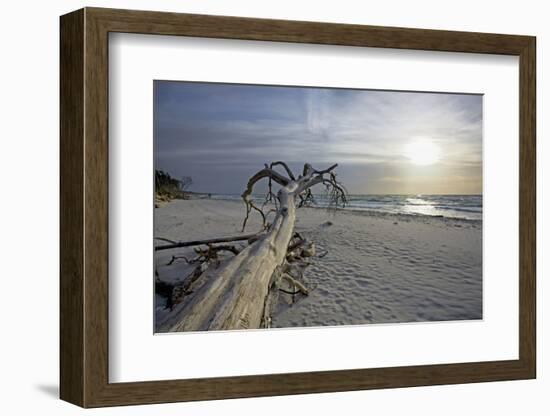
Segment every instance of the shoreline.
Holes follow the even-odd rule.
[[[483,220],[479,219],[472,219],[439,215],[433,215],[413,213],[397,213],[378,211],[370,209],[337,208],[336,207],[337,215],[341,213],[348,213],[354,215],[362,215],[376,217],[387,217],[391,218],[394,217],[399,218],[403,221],[417,220],[421,221],[425,219],[432,220],[440,220],[446,222],[452,222],[465,223],[475,225],[481,225]],[[314,209],[327,210],[327,207],[306,207],[304,208]]]
[[[297,212],[309,209],[326,211],[332,214],[333,210],[338,215],[344,213],[354,215],[359,215],[388,218],[395,217],[403,221],[414,220],[418,220],[422,221],[426,219],[431,220],[439,220],[445,222],[449,221],[453,222],[469,224],[481,227],[483,222],[483,219],[472,219],[468,218],[439,215],[433,215],[417,213],[408,213],[386,212],[373,209],[363,208],[365,209],[343,208],[338,207],[334,208],[330,208],[321,206],[307,206],[305,207],[297,208]],[[242,200],[236,199],[229,199],[204,197],[205,193],[198,193],[194,195],[201,195],[201,197],[196,197],[193,195],[185,200],[203,200],[222,201],[230,203],[237,203],[241,205],[243,204]]]

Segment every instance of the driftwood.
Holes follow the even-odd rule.
[[[201,242],[174,242],[164,246],[158,246],[156,250],[206,244],[208,245],[201,257],[194,259],[198,266],[186,281],[182,296],[180,290],[172,311],[160,326],[160,332],[243,329],[269,327],[283,281],[294,289],[290,293],[306,295],[310,292],[292,271],[305,269],[309,263],[304,259],[315,255],[315,245],[294,232],[297,205],[301,206],[313,198],[310,188],[321,183],[325,186],[333,204],[342,205],[346,203],[346,190],[336,179],[335,165],[323,170],[317,170],[305,163],[301,176],[296,177],[284,162],[274,162],[251,177],[242,196],[247,211],[243,224],[243,231],[252,212],[258,212],[262,219],[262,228],[259,233],[246,235],[231,239],[227,238],[205,240]],[[215,244],[248,240],[248,246],[234,252],[234,256],[220,261]],[[252,194],[255,185],[262,179],[268,179],[269,190],[263,205],[259,206],[253,201]],[[276,195],[273,191],[273,182],[280,187]],[[268,224],[268,215],[274,211],[273,221]],[[273,203],[276,208],[265,209],[268,202]],[[274,169],[279,166],[285,170],[284,175]],[[296,262],[301,263],[299,267],[289,267]],[[185,259],[189,264],[194,261]],[[290,291],[282,289],[286,294]]]
[[[156,237],[155,239],[168,242],[171,244],[156,246],[154,251],[159,251],[163,250],[186,247],[212,244],[237,241],[252,240],[258,237],[259,233],[258,233],[244,235],[223,237],[203,240],[184,241],[178,242],[174,241],[164,238],[160,237]]]

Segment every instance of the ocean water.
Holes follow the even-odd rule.
[[[348,203],[344,209],[349,210],[382,212],[380,213],[432,216],[464,219],[469,220],[482,220],[482,195],[476,195],[365,195],[351,194]],[[328,199],[326,195],[315,195],[314,207],[323,208],[329,207]],[[219,199],[240,200],[240,195],[212,195],[212,199]],[[263,202],[263,196],[253,196],[254,200],[260,203]]]

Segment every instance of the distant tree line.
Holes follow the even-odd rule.
[[[155,191],[156,195],[171,199],[178,198],[185,199],[186,195],[186,192],[193,182],[191,177],[187,176],[182,177],[179,179],[174,178],[168,173],[162,170],[155,170]]]

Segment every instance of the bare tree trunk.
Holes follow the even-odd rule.
[[[207,268],[199,282],[182,303],[175,306],[173,311],[161,326],[160,332],[260,328],[265,325],[265,317],[266,309],[272,309],[268,295],[276,282],[281,279],[289,245],[293,236],[296,216],[296,200],[298,196],[316,184],[334,181],[330,184],[338,186],[332,171],[337,165],[323,171],[317,171],[305,164],[303,174],[296,179],[287,166],[281,162],[275,162],[252,177],[243,195],[247,208],[247,219],[252,209],[259,211],[266,223],[266,215],[252,202],[251,195],[254,184],[263,178],[268,178],[282,186],[276,197],[279,203],[274,220],[265,233],[231,259],[222,264],[217,268]],[[271,169],[275,165],[283,165],[290,177],[286,177]],[[329,174],[331,178],[326,178],[324,174]]]

